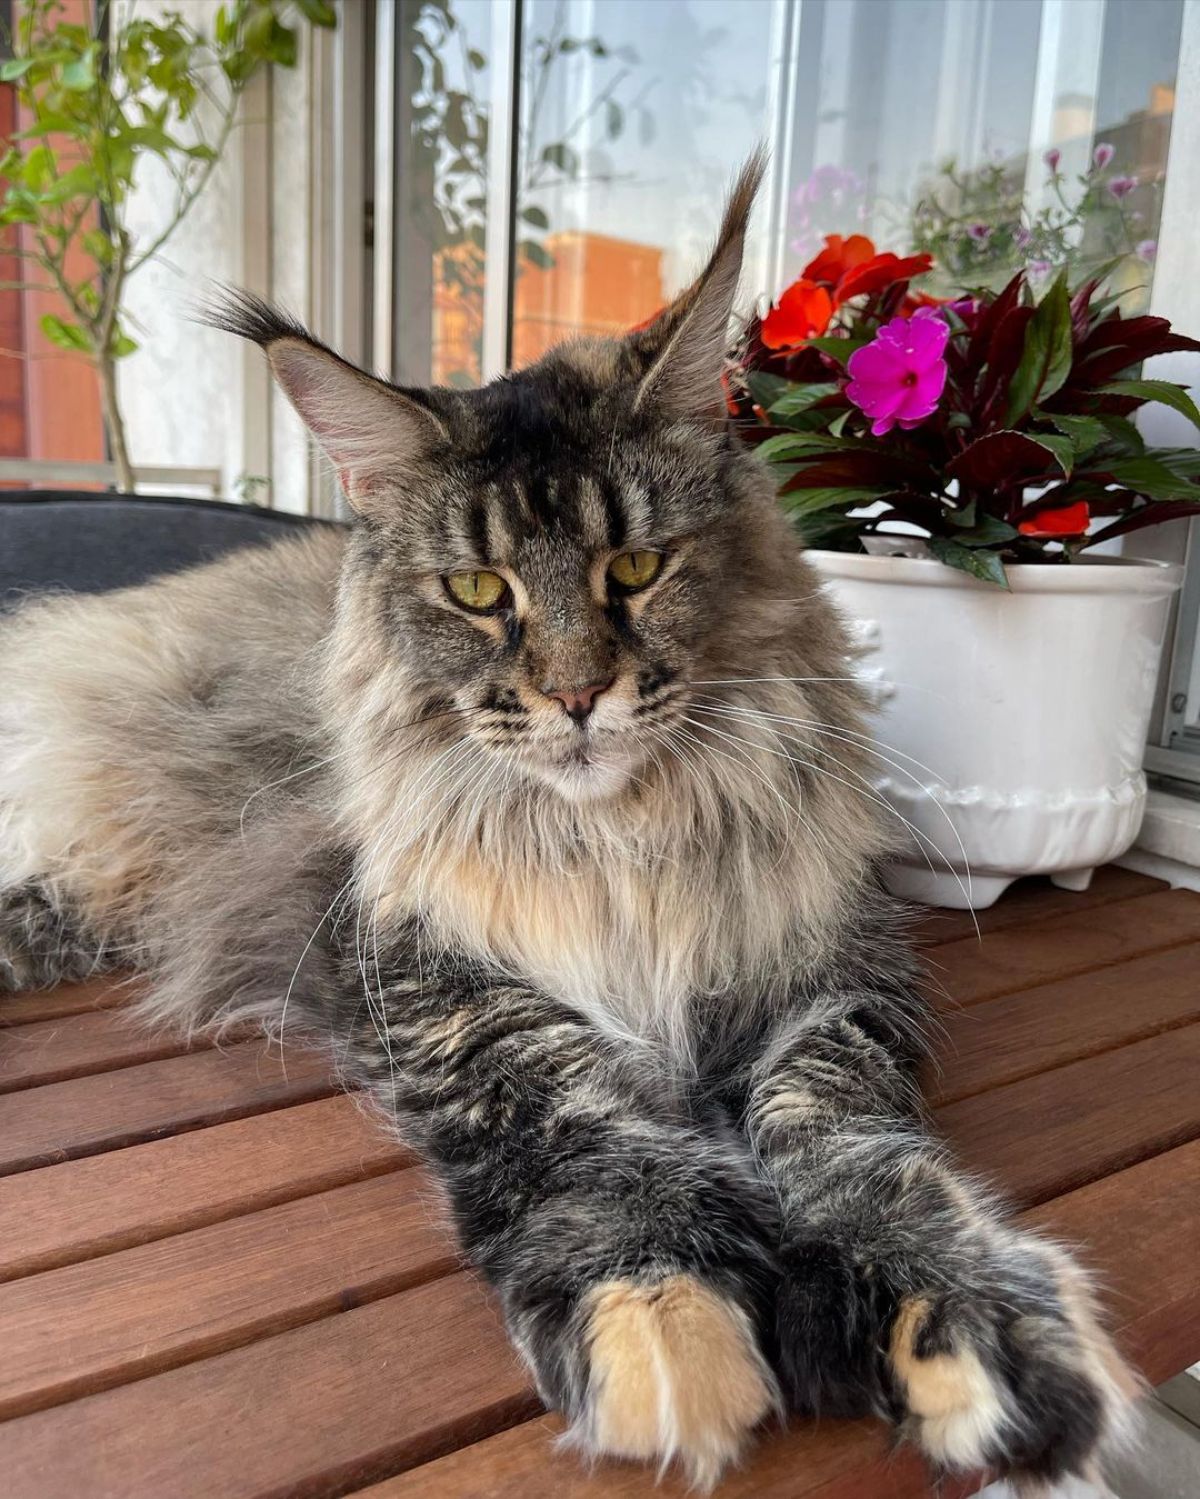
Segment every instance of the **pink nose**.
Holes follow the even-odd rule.
[[[553,689],[543,689],[544,695],[560,702],[568,716],[577,723],[583,723],[593,710],[596,698],[613,684],[611,679],[609,681],[570,689],[559,690]]]

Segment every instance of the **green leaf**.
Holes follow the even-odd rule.
[[[551,144],[545,147],[542,153],[542,160],[549,165],[554,166],[566,176],[573,177],[579,172],[579,158],[572,148],[561,142]]]
[[[337,26],[337,14],[329,0],[296,0],[297,8],[310,23],[330,30]]]
[[[61,349],[90,353],[92,349],[91,341],[84,329],[77,324],[67,322],[52,314],[44,314],[40,320],[40,326],[47,339],[53,344]]]
[[[85,232],[81,238],[81,243],[86,252],[101,265],[106,267],[111,264],[113,257],[113,247],[108,235],[101,230],[92,229]]]
[[[770,415],[783,419],[800,414],[827,397],[837,393],[840,387],[835,383],[821,383],[803,384],[789,383],[788,389],[778,396],[768,408]]]
[[[34,66],[35,59],[28,57],[10,58],[0,64],[0,82],[10,82],[19,79]]]
[[[129,336],[119,332],[113,338],[110,345],[110,351],[115,358],[123,358],[137,351],[139,344]]]
[[[1066,477],[1070,477],[1078,453],[1070,436],[1056,436],[1040,432],[1031,431],[1024,434],[1032,441],[1049,451],[1055,458]]]
[[[1016,528],[997,517],[985,514],[982,518],[956,529],[953,540],[965,546],[972,547],[990,546],[1016,539],[1019,533]],[[958,527],[959,517],[949,511],[946,518]]]
[[[88,91],[94,86],[96,78],[92,53],[90,51],[83,56],[65,66],[62,73],[62,83],[65,88],[72,91]]]
[[[1031,317],[1025,331],[1022,356],[1009,384],[1005,423],[1011,425],[1025,415],[1037,400],[1044,400],[1061,388],[1070,374],[1073,352],[1070,301],[1065,270],[1057,278]]]
[[[830,450],[842,451],[859,449],[866,446],[853,437],[836,437],[824,433],[801,432],[777,434],[754,448],[756,456],[771,464],[787,462]]]
[[[1200,412],[1185,388],[1172,382],[1154,379],[1118,380],[1097,388],[1096,394],[1108,394],[1134,397],[1166,405],[1181,413],[1196,426],[1200,428]]]
[[[1113,414],[1102,413],[1093,418],[1104,427],[1110,441],[1131,455],[1141,455],[1145,450],[1145,442],[1135,425],[1125,417]]]
[[[1048,414],[1048,419],[1067,437],[1071,440],[1076,456],[1080,456],[1108,440],[1109,434],[1102,421],[1095,417],[1070,415]],[[1036,440],[1041,440],[1042,434],[1029,433]]]
[[[932,554],[946,565],[955,568],[981,580],[1008,589],[1008,582],[1003,563],[997,553],[973,549],[949,538],[929,537],[927,544]]]
[[[470,66],[477,71],[483,69],[486,65],[486,57],[480,52],[474,49],[469,49],[467,54]]]
[[[872,341],[870,337],[861,336],[843,337],[826,336],[806,340],[804,347],[814,348],[845,365],[853,353],[859,348],[864,347]]]
[[[549,219],[543,209],[535,205],[528,205],[521,210],[520,217],[524,222],[537,228],[545,230],[549,228]]]
[[[553,256],[545,250],[543,246],[532,240],[524,240],[519,243],[518,250],[530,263],[542,269],[551,269],[555,264]]]
[[[795,491],[780,497],[780,502],[791,516],[804,515],[826,510],[839,505],[853,506],[870,504],[893,492],[895,487],[881,486],[861,487],[837,486],[835,487],[806,489]]]
[[[1200,500],[1200,486],[1175,474],[1167,465],[1152,457],[1146,456],[1104,464],[1104,471],[1126,487],[1144,495],[1153,500],[1168,500],[1179,499]]]
[[[753,401],[765,410],[769,410],[773,403],[792,387],[793,383],[781,377],[764,372],[752,371],[746,377],[746,383]]]
[[[606,132],[608,140],[615,140],[621,135],[624,125],[624,113],[619,103],[610,98],[606,103]]]

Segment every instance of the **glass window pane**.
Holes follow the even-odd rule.
[[[570,333],[619,333],[652,315],[684,284],[711,241],[716,211],[734,168],[762,135],[769,90],[772,33],[782,9],[774,2],[732,7],[694,0],[528,0],[523,9],[522,102],[517,171],[518,251],[515,265],[513,363],[524,365]]]
[[[401,0],[396,9],[395,197],[393,372],[396,378],[413,383],[478,384],[480,374],[488,189],[488,129],[493,52],[493,15],[489,0]]]

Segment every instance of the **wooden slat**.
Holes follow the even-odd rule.
[[[1163,890],[1150,895],[991,932],[980,941],[973,937],[943,944],[927,956],[932,975],[954,1003],[969,1004],[1042,983],[1079,974],[1200,939],[1200,892]]]
[[[1180,1204],[1200,1202],[1200,1143],[1194,1143],[1059,1199],[1027,1215],[1025,1221],[1068,1241],[1091,1241],[1085,1259],[1100,1272],[1120,1344],[1153,1380],[1161,1380],[1193,1359],[1197,1348],[1196,1308],[1200,1308],[1200,1256],[1181,1251]],[[557,1418],[543,1417],[359,1492],[358,1499],[685,1499],[689,1491],[674,1473],[658,1484],[645,1468],[605,1461],[589,1474],[573,1453],[555,1448],[554,1437],[563,1429]],[[745,1467],[726,1476],[718,1491],[722,1499],[926,1499],[932,1491],[924,1468],[911,1452],[894,1452],[889,1435],[875,1422],[828,1422],[817,1425],[798,1423],[788,1435],[767,1437]],[[939,1499],[948,1499],[956,1491],[949,1485],[938,1487]],[[976,1493],[979,1482],[969,1480],[959,1492]]]
[[[533,1414],[537,1405],[520,1364],[506,1343],[495,1311],[469,1276],[458,1274],[208,1359],[0,1425],[0,1463],[6,1499],[45,1499],[79,1495],[100,1499],[272,1499],[340,1493],[489,1434]]]
[[[101,976],[84,983],[59,986],[54,989],[13,996],[0,994],[0,1027],[85,1013],[126,1003],[139,988],[139,980]]]
[[[118,1250],[398,1168],[410,1162],[409,1154],[348,1096],[340,1095],[30,1172],[0,1178],[0,1281]]]
[[[30,1276],[0,1286],[0,1327],[4,1327],[5,1357],[0,1367],[0,1419],[38,1409],[182,1364],[395,1292],[450,1272],[460,1263],[447,1227],[438,1224],[431,1185],[416,1170],[406,1170],[308,1197],[90,1261]]]
[[[317,1056],[289,1052],[286,1065],[256,1040],[218,1051],[206,1051],[46,1086],[0,1097],[0,1176],[135,1143],[168,1134],[326,1095],[333,1091],[327,1064]]]
[[[942,1015],[947,1038],[939,1053],[940,1077],[929,1091],[932,1102],[951,1102],[1200,1019],[1200,945],[1199,941],[1071,979],[1026,990]]]
[[[938,1108],[935,1117],[968,1162],[987,1171],[1021,1204],[1037,1204],[1200,1136],[1200,1025],[1191,1025]]]
[[[1098,1273],[1104,1301],[1124,1352],[1155,1386],[1195,1362],[1200,1351],[1200,1254],[1195,1253],[1200,1226],[1200,1141],[1195,1141],[1045,1204],[1025,1215],[1025,1221],[1052,1233],[1063,1242],[1082,1247],[1083,1261]]]
[[[9,1027],[0,1032],[0,1093],[98,1073],[201,1049],[203,1042],[190,1043],[178,1034],[135,1025],[122,1009],[105,1009]]]
[[[994,906],[974,914],[980,931],[984,935],[1030,921],[1060,915],[1071,915],[1119,900],[1162,891],[1167,888],[1163,882],[1129,870],[1107,865],[1098,871],[1086,892],[1070,892],[1054,887],[1046,876],[1022,880],[1010,888]],[[977,934],[971,912],[935,909],[923,914],[915,928],[918,937],[929,946]]]

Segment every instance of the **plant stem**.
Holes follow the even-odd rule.
[[[102,353],[97,356],[96,366],[100,381],[103,417],[117,474],[117,489],[123,493],[132,493],[135,487],[135,479],[127,448],[124,422],[118,399],[116,377],[116,362],[110,354]]]
[[[115,261],[105,291],[99,323],[95,333],[95,361],[100,380],[104,419],[117,475],[118,489],[124,493],[133,492],[135,481],[127,447],[125,425],[119,402],[113,342],[123,286],[128,267],[129,241],[123,230],[118,235]]]

